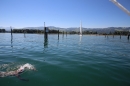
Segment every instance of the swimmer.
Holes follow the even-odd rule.
[[[21,78],[20,74],[24,72],[25,69],[36,70],[32,65],[27,63],[28,64],[26,64],[22,66],[20,66],[20,68],[14,71],[4,72],[0,72],[0,77],[13,76],[15,76],[21,80],[25,81],[29,81],[30,80]]]

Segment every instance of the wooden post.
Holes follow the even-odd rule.
[[[66,38],[67,36],[67,31],[66,33]]]
[[[12,27],[10,27],[11,29],[11,38],[12,36]]]
[[[130,31],[129,29],[128,35],[127,39],[128,38],[129,41]]]
[[[13,47],[13,37],[11,35],[11,47]]]
[[[59,29],[58,31],[58,41],[59,39]]]
[[[120,40],[121,38],[121,31],[120,33]]]
[[[48,39],[48,29],[49,28],[45,27],[45,21],[44,24],[44,39]]]
[[[10,25],[11,31],[11,47],[13,47],[12,43],[13,41],[12,42],[13,37],[12,32],[12,27]]]
[[[47,29],[49,28],[45,27],[44,28],[44,38],[47,39],[48,39],[48,30]]]
[[[25,34],[25,29],[24,32],[24,39],[26,37]]]
[[[49,30],[48,27],[44,27],[44,46],[45,48],[48,47],[48,34]],[[45,23],[44,24],[45,26]]]
[[[130,35],[129,33],[127,38],[128,38],[129,41],[129,37]]]

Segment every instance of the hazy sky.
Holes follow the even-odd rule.
[[[44,26],[44,22],[46,22],[46,26],[53,26],[66,28],[69,27],[79,27],[80,25],[80,20],[82,20],[83,27],[93,28],[98,27],[102,28],[103,27],[127,27],[129,26],[130,28],[130,16],[129,16],[124,12],[121,10],[111,2],[108,0],[0,0],[0,26],[4,27],[8,27],[10,26],[18,28],[27,27],[31,27]],[[125,6],[129,11],[130,9],[130,0],[118,0],[121,4]]]

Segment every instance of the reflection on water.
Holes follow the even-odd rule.
[[[13,36],[11,36],[11,46],[13,49]]]
[[[59,32],[58,34],[58,41],[59,39]]]
[[[44,42],[44,48],[48,48],[48,38],[46,39],[45,37]]]
[[[64,38],[64,34],[63,33],[62,38]]]
[[[79,44],[81,44],[82,38],[82,36],[78,36],[80,37]]]
[[[25,31],[24,33],[24,38],[26,38]]]

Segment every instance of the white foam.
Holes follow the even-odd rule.
[[[28,68],[26,69],[34,70],[36,68],[34,66],[28,63],[27,63],[23,65],[19,68],[23,69]]]

